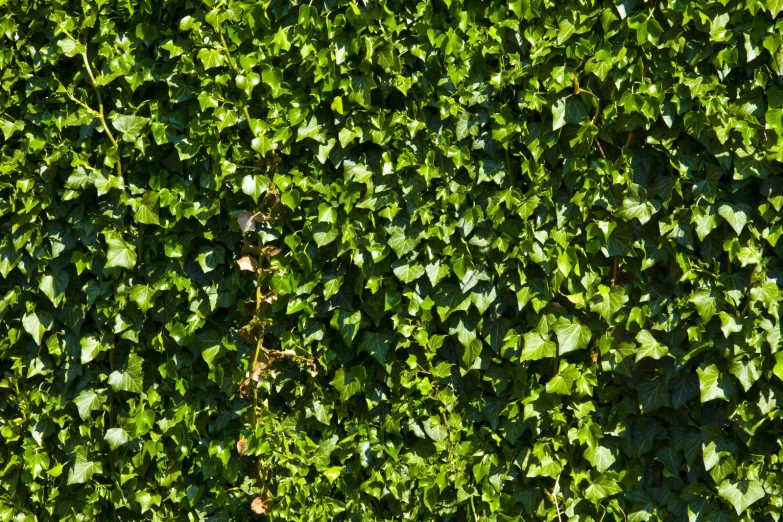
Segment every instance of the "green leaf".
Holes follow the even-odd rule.
[[[116,370],[109,375],[108,382],[111,387],[116,391],[125,391],[135,393],[142,393],[143,389],[143,374],[142,367],[144,360],[135,354],[129,354],[127,362],[122,370]]]
[[[584,455],[587,461],[600,473],[607,471],[617,460],[613,450],[607,446],[599,444],[588,448],[584,451]]]
[[[783,0],[766,0],[766,7],[770,12],[773,18],[776,18],[781,11],[783,11]]]
[[[425,274],[425,269],[423,266],[416,264],[406,264],[397,267],[393,271],[395,276],[403,282],[403,283],[408,284],[414,281]]]
[[[597,294],[590,306],[591,310],[599,314],[606,322],[611,323],[613,315],[618,312],[629,299],[626,295],[622,287],[618,286],[608,287],[601,285],[599,288],[599,294]]]
[[[108,247],[106,268],[120,267],[128,269],[134,268],[137,260],[135,248],[126,242],[116,233],[111,233],[106,240]]]
[[[86,49],[84,45],[69,38],[65,38],[57,41],[58,46],[66,56],[72,57],[80,55],[86,52]]]
[[[268,180],[262,176],[248,174],[242,178],[242,192],[250,196],[256,204],[260,197],[265,194],[268,189]]]
[[[106,397],[90,389],[84,389],[74,399],[73,401],[77,408],[80,417],[83,422],[90,418],[93,411],[101,409],[103,404],[106,402]]]
[[[94,475],[103,473],[103,467],[101,462],[90,460],[87,449],[80,447],[76,450],[76,455],[68,474],[67,485],[80,484],[84,484],[91,480]]]
[[[63,270],[53,274],[46,274],[41,280],[39,288],[50,300],[55,307],[58,307],[64,297],[64,293],[68,286],[70,279],[68,273]]]
[[[712,364],[702,363],[697,370],[702,403],[715,399],[729,400],[732,394],[732,389],[730,381],[724,376],[720,372],[716,365]]]
[[[204,47],[199,50],[197,54],[198,59],[201,61],[205,69],[222,66],[225,60],[225,56],[223,52],[218,49],[211,49]]]
[[[201,245],[198,250],[198,254],[196,258],[203,272],[208,273],[212,271],[225,262],[225,250],[220,246]]]
[[[366,372],[364,368],[360,366],[354,367],[349,370],[341,368],[336,371],[335,376],[331,383],[338,391],[340,400],[344,402],[357,393],[363,390],[366,379]]]
[[[725,312],[720,312],[721,326],[721,330],[723,331],[724,337],[728,338],[731,333],[738,333],[742,331],[743,326],[741,321],[735,317],[730,315]]]
[[[567,123],[580,124],[588,115],[588,111],[585,105],[579,98],[570,95],[560,99],[552,105],[553,125],[553,130],[557,130],[563,127]]]
[[[751,212],[750,207],[744,204],[736,205],[723,204],[719,207],[718,212],[730,225],[739,237],[748,220],[748,216]]]
[[[158,195],[152,191],[145,193],[137,207],[135,212],[134,219],[136,223],[152,225],[160,225],[160,222],[158,212]]]
[[[146,285],[134,285],[131,289],[130,297],[133,302],[136,303],[140,310],[145,314],[154,304],[155,290]]]
[[[22,319],[22,324],[26,332],[32,336],[35,341],[40,347],[44,334],[52,328],[54,322],[51,314],[43,310],[36,310],[36,311],[25,314]]]
[[[358,310],[352,313],[345,310],[337,310],[334,312],[330,325],[337,330],[338,330],[346,345],[351,345],[359,330],[362,318],[362,314]]]
[[[698,313],[704,323],[708,323],[717,311],[717,295],[715,291],[704,288],[696,291],[690,297],[689,301],[695,305]]]
[[[742,514],[752,505],[765,497],[765,492],[761,482],[754,480],[740,480],[726,479],[721,483],[718,491],[720,496],[734,507],[738,515]]]
[[[134,142],[139,137],[146,126],[147,126],[149,119],[144,117],[124,115],[112,117],[112,126],[120,133],[123,140],[127,142]]]
[[[357,75],[353,77],[351,87],[348,96],[349,100],[366,108],[369,107],[371,91],[377,87],[377,86],[371,75],[363,74],[365,75]]]
[[[622,492],[622,490],[617,482],[606,475],[600,474],[602,475],[593,476],[589,482],[589,486],[585,489],[584,494],[585,498],[590,501],[597,504],[600,500],[617,494]]]
[[[569,321],[564,318],[559,318],[552,327],[557,336],[559,347],[559,354],[562,355],[577,350],[587,348],[589,342],[592,336],[590,329],[586,326],[579,323],[576,319]]]
[[[130,435],[125,429],[119,428],[111,428],[106,431],[104,438],[108,443],[111,450],[114,450],[121,446],[130,440]]]
[[[759,380],[762,376],[762,362],[758,359],[747,359],[746,358],[733,360],[729,367],[729,372],[735,376],[740,382],[746,392],[748,392],[755,382]]]
[[[80,341],[81,352],[80,357],[81,364],[87,364],[95,359],[100,353],[109,349],[108,347],[103,344],[100,340],[91,336],[83,337]]]
[[[373,332],[365,332],[362,337],[358,346],[359,350],[369,352],[381,365],[385,364],[387,354],[393,340],[392,336]]]
[[[556,344],[540,334],[536,332],[529,332],[524,335],[524,347],[521,354],[521,360],[526,361],[537,360],[547,358],[556,357],[557,353],[557,348]]]
[[[636,356],[636,361],[637,363],[646,357],[650,357],[656,360],[660,359],[668,354],[668,348],[664,345],[658,342],[648,330],[642,330],[637,334],[636,339],[641,345],[638,350]]]
[[[637,391],[640,407],[643,414],[647,414],[661,407],[669,405],[670,394],[663,383],[656,380],[640,383],[637,387]]]

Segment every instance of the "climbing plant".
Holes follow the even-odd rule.
[[[0,0],[0,520],[303,520],[584,521],[778,521],[783,511],[783,359],[780,304],[783,280],[783,0],[420,0],[139,0]]]

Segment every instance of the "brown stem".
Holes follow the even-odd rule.
[[[614,286],[619,277],[619,265],[618,256],[613,256],[613,266],[611,282],[611,286]]]
[[[553,488],[553,491],[551,496],[555,505],[558,522],[561,522],[561,519],[559,506],[557,498],[557,492],[559,484],[560,474],[558,474],[555,484]]]
[[[122,177],[122,171],[120,150],[119,145],[112,133],[105,119],[104,105],[98,84],[91,68],[87,52],[87,42],[85,42],[85,51],[81,54],[88,74],[97,97],[99,106],[99,110],[97,111],[90,109],[99,120],[110,141],[114,147],[117,154],[117,162],[116,167],[118,177]],[[83,104],[82,105],[89,109],[90,108]]]
[[[602,158],[602,159],[606,160],[606,156],[600,143],[597,138],[594,138],[594,142]]]
[[[625,149],[629,148],[634,138],[634,134],[631,130],[628,134],[624,147]]]

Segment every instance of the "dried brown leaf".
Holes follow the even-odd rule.
[[[237,263],[241,270],[249,271],[254,272],[258,269],[258,262],[254,257],[250,256],[244,256],[237,260]]]
[[[237,220],[240,230],[243,232],[255,231],[256,224],[255,215],[253,212],[247,211],[242,211],[237,218]]]
[[[254,513],[259,514],[267,514],[267,507],[265,501],[262,497],[257,497],[252,501],[251,505],[251,509]]]

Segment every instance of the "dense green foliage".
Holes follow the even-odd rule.
[[[521,0],[503,1],[433,0],[156,0],[0,0],[0,365],[0,520],[244,520],[268,511],[272,520],[631,521],[777,521],[783,513],[783,359],[780,305],[783,282],[783,0]]]

